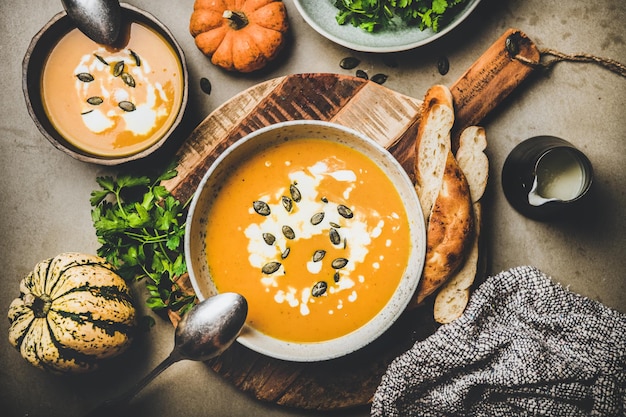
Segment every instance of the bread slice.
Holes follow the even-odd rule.
[[[474,217],[474,231],[472,244],[462,267],[447,282],[442,285],[435,298],[434,305],[434,319],[439,323],[444,324],[449,323],[461,316],[465,309],[469,300],[470,293],[470,289],[478,273],[480,243],[479,243],[482,207],[480,202],[473,203]]]
[[[461,133],[458,150],[456,155],[458,163],[465,175],[469,186],[473,205],[474,219],[474,230],[471,248],[461,269],[448,281],[443,285],[436,296],[434,304],[434,317],[436,321],[443,324],[451,322],[462,315],[469,300],[470,288],[474,282],[477,275],[482,272],[480,267],[483,263],[480,258],[481,242],[480,238],[482,222],[482,208],[480,200],[484,193],[488,180],[489,161],[485,151],[487,144],[485,131],[482,127],[472,126],[467,128]]]
[[[454,274],[463,264],[473,238],[473,212],[469,187],[468,183],[453,154],[450,150],[447,155],[445,168],[440,189],[428,219],[426,256],[424,268],[416,293],[415,301],[418,305],[422,303],[426,297],[432,294]]]
[[[459,147],[456,154],[456,159],[468,182],[472,199],[472,202],[478,202],[483,195],[487,184],[488,178],[489,163],[487,155],[484,152],[487,146],[486,133],[484,127],[474,126],[470,126],[461,133],[459,141]]]
[[[453,99],[449,89],[443,85],[435,85],[428,90],[425,96],[422,107],[421,118],[418,128],[416,143],[416,160],[415,164],[416,188],[420,201],[425,220],[428,220],[431,211],[441,187],[447,156],[450,151],[450,134],[454,121]]]
[[[416,189],[427,224],[427,245],[424,269],[413,301],[408,307],[414,307],[423,302],[425,298],[434,293],[463,263],[471,238],[473,218],[468,184],[451,151],[451,130],[454,123],[453,99],[449,89],[443,85],[435,85],[428,90],[424,98],[416,141],[416,159],[415,163]]]

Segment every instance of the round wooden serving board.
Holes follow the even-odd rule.
[[[415,140],[422,102],[361,78],[332,74],[296,74],[273,79],[257,85],[239,94],[210,114],[192,133],[177,153],[178,176],[163,183],[181,202],[190,198],[208,168],[224,149],[254,130],[282,121],[305,119],[329,121],[355,129],[375,140],[390,151],[413,178]],[[267,357],[235,343],[219,357],[207,362],[210,367],[241,390],[261,400],[297,408],[327,410],[368,405],[389,363],[413,344],[433,333],[437,327],[432,317],[432,302],[423,306],[405,313],[385,335],[359,351],[345,357],[325,362],[305,363],[288,362]],[[456,103],[463,103],[457,110],[457,128],[477,123],[533,70],[509,56],[504,49],[504,38],[519,31],[508,30],[451,89]],[[525,41],[523,51],[531,59],[539,59],[533,45],[524,37]],[[475,108],[486,102],[489,108]]]

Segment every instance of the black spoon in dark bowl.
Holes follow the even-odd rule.
[[[121,7],[118,0],[61,0],[68,15],[76,25],[80,31],[94,41],[102,45],[113,46],[117,40],[120,32],[121,20]]]

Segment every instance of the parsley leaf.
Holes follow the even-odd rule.
[[[417,26],[421,30],[430,29],[437,32],[449,22],[456,14],[459,7],[468,0],[335,0],[334,4],[338,11],[335,18],[339,25],[351,24],[368,32],[373,32],[396,25],[402,22],[409,26]]]
[[[182,290],[176,282],[188,271],[184,258],[184,235],[187,203],[183,204],[173,196],[160,182],[175,177],[177,173],[173,163],[163,171],[153,176],[121,174],[116,178],[109,176],[98,177],[96,181],[101,189],[91,192],[90,203],[92,207],[91,216],[98,240],[101,246],[96,252],[117,268],[118,274],[128,281],[136,281],[145,280],[149,296],[145,303],[154,311],[162,311],[166,308],[183,314],[195,304],[195,295],[191,295]]]

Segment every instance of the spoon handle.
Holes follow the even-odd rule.
[[[155,378],[171,365],[184,358],[175,350],[149,373],[127,391],[117,396],[103,402],[98,406],[87,413],[84,417],[110,417],[112,412],[119,412],[123,410],[133,398]]]

